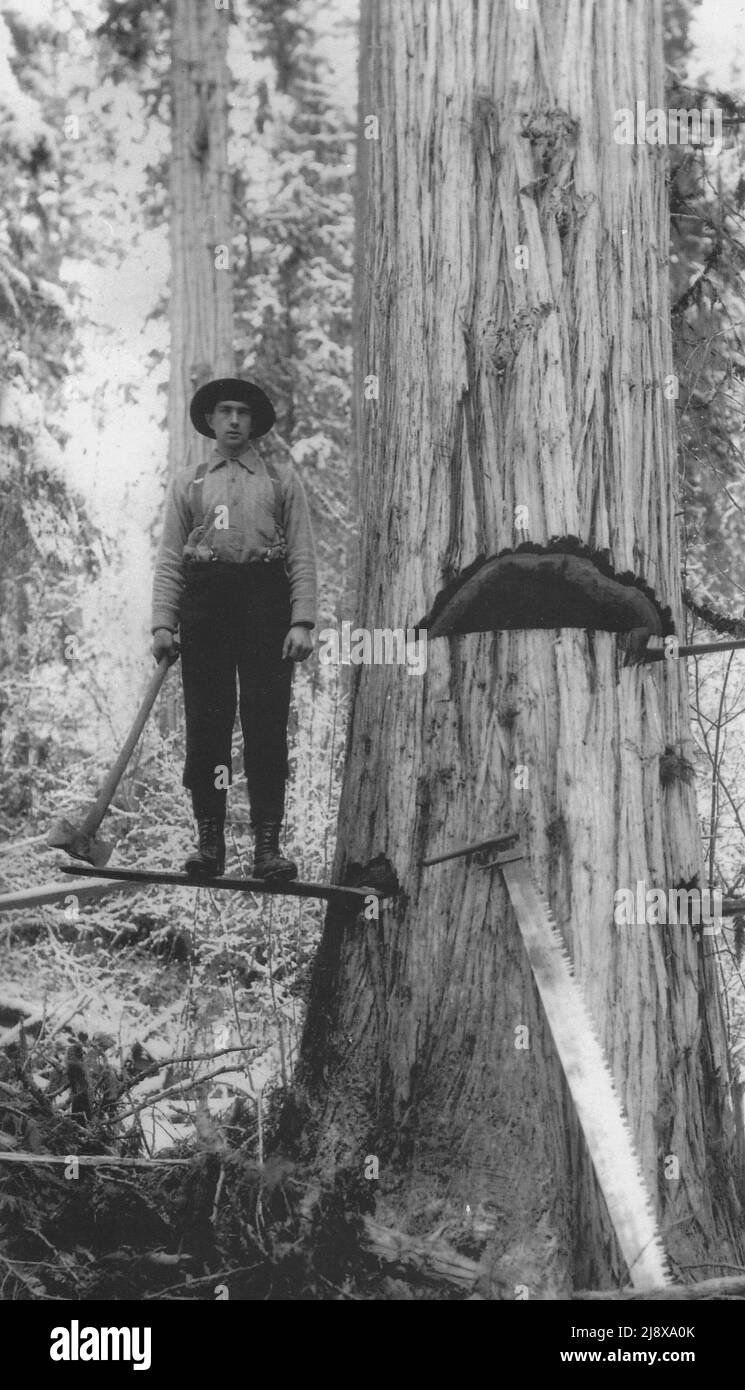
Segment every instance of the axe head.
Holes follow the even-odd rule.
[[[52,827],[47,838],[47,843],[50,847],[62,849],[72,857],[83,861],[97,868],[105,866],[111,856],[113,844],[99,840],[85,831],[75,826],[68,819],[60,818]]]

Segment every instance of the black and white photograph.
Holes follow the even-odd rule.
[[[219,1305],[244,1302],[488,1302],[514,1305],[497,1323],[505,1355],[544,1340],[545,1363],[715,1366],[696,1331],[745,1293],[745,2],[717,0],[0,0],[0,1303],[31,1305],[47,1327],[36,1348],[51,1384],[67,1363],[163,1373],[166,1304],[214,1304],[203,1326],[238,1325]]]

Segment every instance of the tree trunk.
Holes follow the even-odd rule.
[[[195,432],[189,418],[189,404],[194,391],[209,379],[234,372],[231,190],[227,151],[227,30],[231,11],[197,0],[173,0],[171,15],[171,104],[170,237],[171,275],[169,313],[170,335],[170,369],[168,403],[169,477],[206,457],[210,443]],[[159,728],[164,734],[177,728],[179,702],[174,690],[164,692],[159,705]]]
[[[346,1166],[363,1177],[367,1155],[377,1156],[386,1219],[417,1237],[437,1227],[457,1250],[484,1258],[493,1297],[551,1298],[628,1279],[589,1164],[500,875],[460,860],[424,869],[421,858],[516,827],[523,833],[535,881],[550,900],[625,1104],[673,1268],[737,1257],[732,1099],[714,939],[680,926],[616,927],[613,895],[620,887],[674,885],[702,870],[694,790],[684,779],[662,786],[659,759],[666,748],[691,753],[685,662],[626,668],[616,635],[565,629],[463,635],[431,642],[424,678],[392,665],[355,667],[334,879],[383,852],[396,868],[403,892],[377,923],[328,917],[313,979],[300,1074],[317,1164],[327,1174]],[[671,360],[666,264],[668,233],[664,150],[613,142],[615,109],[664,103],[659,0],[535,0],[528,11],[483,0],[371,0],[363,7],[362,90],[380,123],[379,140],[360,138],[361,258],[357,379],[377,375],[380,398],[359,405],[363,535],[356,623],[368,628],[407,627],[422,617],[445,582],[477,556],[517,544],[514,507],[526,504],[531,541],[573,535],[649,583],[681,629],[674,406],[663,391]],[[516,1046],[516,1027],[528,1024],[530,1048]]]
[[[170,241],[172,274],[170,306],[171,362],[168,415],[169,441],[169,470],[171,474],[201,457],[202,446],[188,419],[188,405],[194,390],[209,378],[234,371],[230,180],[227,159],[227,35],[231,12],[200,0],[174,0],[172,22],[171,104]]]

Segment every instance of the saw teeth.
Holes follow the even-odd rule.
[[[634,1287],[646,1288],[672,1284],[666,1253],[658,1230],[655,1213],[624,1108],[565,943],[545,897],[535,887],[525,858],[500,865],[544,1010],[601,1191]],[[550,978],[550,964],[544,977],[533,958],[541,935],[562,965]],[[563,1019],[562,994],[569,986],[567,1019]],[[517,880],[515,901],[510,880],[512,873]],[[520,921],[523,910],[527,921]]]

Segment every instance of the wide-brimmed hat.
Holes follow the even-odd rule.
[[[274,408],[268,396],[257,384],[243,379],[231,378],[221,378],[210,381],[199,388],[192,398],[190,409],[191,422],[199,433],[213,440],[216,436],[206,420],[206,415],[213,412],[218,402],[227,400],[243,402],[250,407],[252,416],[251,438],[261,437],[271,429],[276,419]]]

